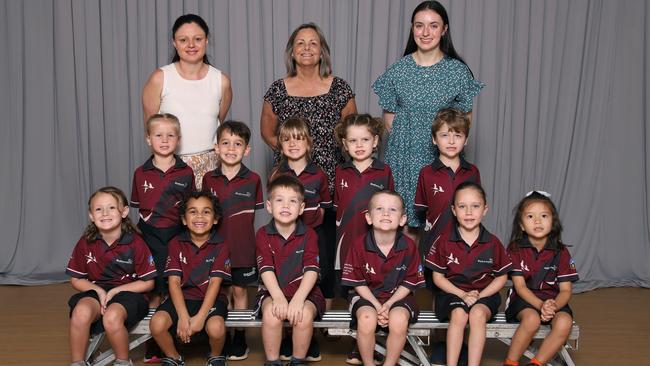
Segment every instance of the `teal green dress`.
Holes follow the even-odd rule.
[[[388,143],[385,158],[392,170],[395,182],[395,188],[405,201],[409,226],[420,226],[420,222],[414,211],[414,198],[420,169],[434,160],[431,126],[438,111],[445,108],[454,108],[467,112],[472,110],[473,99],[485,85],[474,79],[468,67],[460,61],[447,56],[434,65],[425,67],[417,64],[411,54],[403,57],[388,68],[374,83],[372,87],[379,98],[379,104],[384,110],[395,114],[391,132],[388,137]]]

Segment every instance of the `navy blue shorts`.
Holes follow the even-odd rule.
[[[169,331],[174,337],[177,333],[178,315],[171,298],[167,298],[157,309],[156,312],[163,311],[168,313],[172,321],[172,325],[169,329]],[[207,320],[214,316],[220,316],[225,320],[228,312],[227,305],[227,300],[223,297],[218,297],[208,313],[204,326],[207,324]],[[199,300],[185,299],[185,304],[190,317],[198,313],[203,303],[203,300]],[[191,340],[196,340],[194,336],[198,336],[202,339],[207,336],[205,330],[193,335]]]
[[[351,299],[351,307],[350,309],[351,319],[349,327],[355,330],[357,329],[358,321],[356,313],[360,308],[364,306],[368,306],[374,309],[374,305],[368,300],[359,296],[355,296],[355,297]],[[411,297],[410,295],[406,298],[396,302],[391,306],[390,310],[399,307],[405,308],[409,314],[409,325],[416,322],[419,314],[419,310]],[[376,331],[388,331],[388,327],[382,327],[377,325]]]
[[[506,317],[506,321],[510,323],[518,323],[519,321],[517,318],[518,314],[523,310],[527,308],[530,308],[536,311],[541,317],[541,312],[532,305],[527,302],[519,297],[516,297],[513,301],[509,301],[506,308],[505,313]],[[573,313],[571,308],[567,304],[555,312],[566,312],[573,317]],[[552,321],[548,321],[546,322],[542,322],[542,324],[548,324]]]
[[[453,309],[458,308],[462,308],[469,314],[470,308],[459,296],[441,291],[435,295],[435,305],[434,307],[436,316],[440,322],[445,322],[450,319],[450,315]],[[482,304],[488,307],[492,316],[489,321],[493,321],[498,311],[498,309],[501,303],[501,298],[498,292],[490,296],[478,299],[475,304]]]
[[[148,302],[144,295],[140,293],[125,291],[121,291],[108,301],[107,306],[116,303],[120,304],[126,309],[127,315],[125,322],[125,327],[128,329],[134,326],[148,314]],[[69,299],[68,304],[70,308],[69,316],[71,316],[74,308],[81,299],[88,297],[96,299],[99,303],[99,297],[96,291],[92,290],[88,290],[74,295]],[[98,334],[104,331],[102,320],[100,319],[91,324],[90,333],[93,334]]]

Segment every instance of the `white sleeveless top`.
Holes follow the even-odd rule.
[[[161,94],[160,113],[170,113],[178,117],[181,127],[181,139],[178,153],[182,155],[200,153],[214,149],[214,139],[217,128],[220,123],[218,117],[221,99],[221,71],[209,65],[208,74],[201,80],[188,80],[181,77],[173,63],[159,68],[163,71],[164,77],[163,86]]]

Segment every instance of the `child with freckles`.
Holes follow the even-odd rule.
[[[374,365],[373,355],[376,331],[380,328],[388,328],[387,349],[384,365],[396,365],[404,347],[409,324],[417,321],[418,311],[414,296],[415,289],[425,285],[418,249],[413,241],[402,233],[401,228],[407,221],[403,200],[396,192],[388,190],[383,190],[372,194],[364,217],[371,228],[367,234],[359,237],[352,244],[343,267],[342,285],[355,288],[349,297],[352,317],[350,328],[357,330],[357,344],[363,365]]]

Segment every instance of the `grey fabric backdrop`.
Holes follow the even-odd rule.
[[[284,75],[282,52],[290,30],[306,20],[321,24],[331,46],[335,73],[349,82],[357,94],[358,110],[380,115],[376,97],[370,91],[370,83],[403,53],[411,12],[419,1],[260,1],[37,1],[1,0],[0,5],[0,110],[2,114],[1,154],[2,188],[0,195],[2,207],[0,258],[0,284],[36,284],[62,280],[66,261],[87,220],[86,201],[92,190],[111,183],[130,193],[131,172],[149,155],[143,139],[140,93],[143,84],[153,69],[168,62],[171,48],[170,31],[173,20],[182,13],[195,12],[203,16],[211,27],[209,54],[214,65],[231,75],[234,94],[230,117],[248,122],[254,131],[252,155],[245,163],[265,176],[272,156],[259,137],[259,117],[263,94],[272,81]],[[645,0],[605,1],[456,0],[444,2],[450,14],[454,42],[479,79],[488,84],[477,100],[467,157],[480,168],[491,206],[485,225],[504,239],[509,235],[512,208],[523,194],[535,186],[552,193],[565,226],[565,241],[570,243],[582,280],[576,288],[583,290],[606,286],[650,286],[649,161],[648,101],[650,41],[650,7]]]

